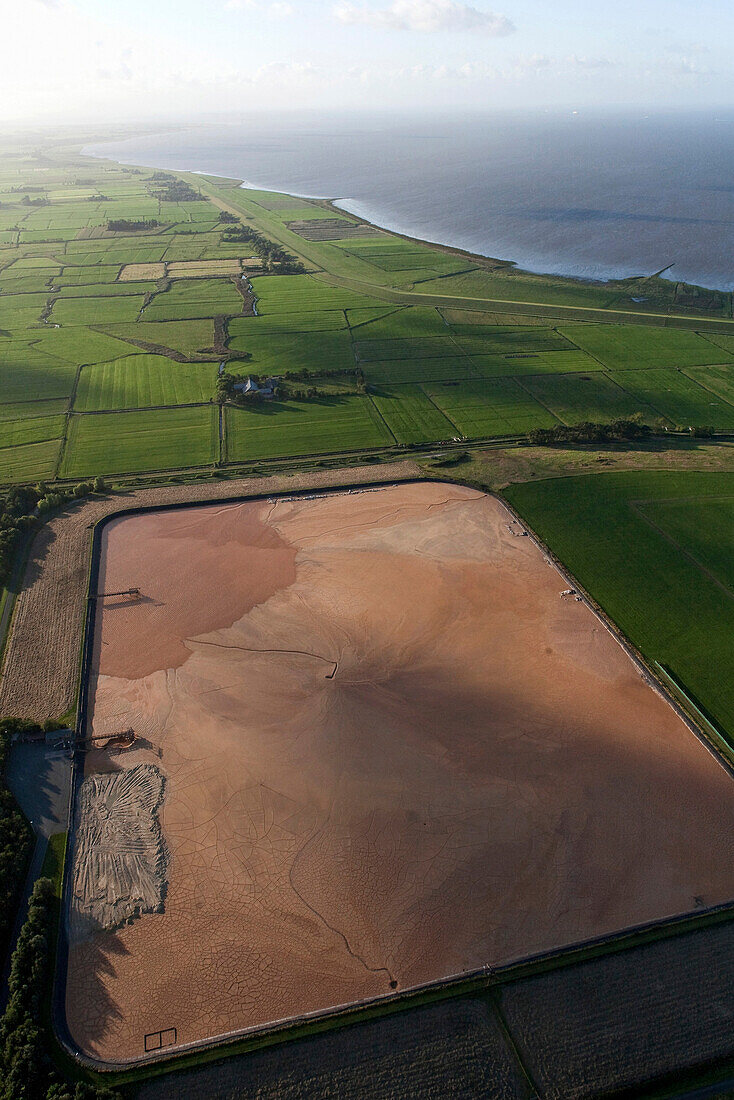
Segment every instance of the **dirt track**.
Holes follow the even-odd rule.
[[[164,913],[145,914],[117,932],[99,932],[70,950],[67,1019],[74,1038],[87,1053],[111,1062],[143,1056],[146,1034],[175,1028],[179,1044],[379,994],[577,940],[732,897],[734,876],[728,857],[734,832],[732,781],[582,602],[559,598],[565,583],[496,499],[456,486],[425,483],[314,499],[225,505],[122,519],[106,529],[101,581],[109,591],[139,586],[144,599],[107,602],[100,618],[95,651],[93,730],[99,736],[132,725],[139,739],[125,756],[89,753],[88,773],[155,763],[167,780],[159,818],[170,860]]]
[[[419,476],[420,470],[410,461],[393,464],[268,477],[144,489],[91,500],[51,520],[42,527],[34,540],[23,588],[16,602],[11,634],[6,647],[0,686],[0,714],[39,720],[61,717],[73,704],[76,691],[91,546],[91,526],[113,512],[129,508],[214,499],[372,481],[382,481]]]

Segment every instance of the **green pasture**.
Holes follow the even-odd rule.
[[[48,441],[18,445],[0,449],[0,483],[29,482],[53,477],[58,459],[61,442],[60,438]]]
[[[702,333],[706,340],[711,343],[716,347],[727,353],[726,357],[728,361],[730,356],[734,357],[734,333],[730,335],[725,333]],[[717,354],[717,363],[721,357]]]
[[[381,303],[370,297],[348,289],[331,285],[310,275],[271,275],[254,277],[250,280],[257,300],[257,314],[300,312],[318,310],[379,307]]]
[[[419,384],[393,386],[372,389],[371,397],[398,442],[404,444],[450,440],[458,434],[456,428],[430,399]]]
[[[636,399],[647,404],[672,423],[683,427],[706,425],[721,429],[734,429],[734,406],[680,371],[673,369],[653,369],[642,371],[618,371],[609,376]]]
[[[157,284],[151,281],[127,282],[115,282],[88,284],[81,284],[77,283],[67,286],[61,285],[54,283],[60,287],[51,293],[58,299],[82,299],[93,298],[137,296],[148,293],[155,293],[157,289]]]
[[[192,318],[242,313],[243,299],[229,278],[199,278],[175,280],[168,289],[155,295],[152,301],[146,308],[143,315],[146,321],[184,320]]]
[[[552,427],[558,424],[557,418],[539,403],[513,378],[498,378],[489,380],[424,384],[423,389],[430,398],[458,428],[461,435],[467,438],[518,435],[539,427]]]
[[[218,454],[218,410],[213,405],[126,412],[74,415],[70,419],[61,473],[65,477],[85,477],[100,474],[114,474],[197,466],[213,463]]]
[[[734,363],[725,365],[696,368],[690,368],[685,372],[692,380],[730,404],[734,405]]]
[[[503,492],[511,503],[648,659],[666,666],[734,743],[734,592],[731,564],[734,559],[734,473],[656,471],[652,472],[611,472],[512,485]]]
[[[348,331],[336,331],[265,336],[237,336],[229,341],[231,351],[250,354],[251,359],[241,363],[233,363],[227,368],[231,371],[250,372],[257,374],[285,374],[305,369],[319,371],[336,369],[355,370],[355,363]]]
[[[601,365],[584,352],[573,349],[566,351],[536,351],[524,354],[498,355],[471,355],[471,361],[474,371],[483,377],[494,377],[506,375],[519,376],[539,374],[552,374],[602,372]]]
[[[288,402],[271,401],[250,409],[226,408],[227,460],[232,461],[255,460],[361,449],[388,445],[394,441],[371,401],[366,396],[346,396],[318,401]]]
[[[210,401],[214,396],[217,367],[213,364],[197,364],[179,363],[160,355],[137,354],[113,361],[84,367],[80,375],[74,403],[74,411],[93,411],[161,406],[170,406]]]
[[[436,310],[432,308],[414,307],[395,308],[390,312],[373,319],[358,320],[354,315],[357,311],[350,310],[348,314],[351,327],[356,341],[378,341],[450,336],[450,330]]]
[[[7,345],[0,338],[0,393],[4,402],[21,402],[68,397],[73,389],[76,368],[67,362],[44,355],[26,345]]]
[[[554,375],[534,376],[523,378],[522,385],[535,399],[564,423],[571,424],[587,421],[603,422],[620,417],[627,417],[640,412],[648,423],[658,419],[660,414],[643,399],[629,393],[609,377],[602,373],[590,375]]]
[[[57,415],[29,417],[15,420],[0,419],[0,449],[26,444],[43,442],[60,439],[64,435],[65,421],[65,415]],[[39,413],[42,406],[40,402],[38,408]],[[0,452],[0,467],[2,457]]]
[[[629,325],[586,324],[565,326],[560,331],[579,347],[599,360],[604,366],[612,369],[619,368],[682,367],[720,362],[727,357],[712,344],[697,333],[679,329]]]
[[[476,372],[469,357],[446,357],[437,358],[416,358],[401,360],[392,359],[361,364],[366,380],[371,384],[385,384],[390,385],[404,383],[476,377]]]
[[[106,331],[120,340],[137,340],[192,356],[211,348],[214,342],[214,328],[212,319],[203,319],[156,322],[146,320],[147,310],[141,321],[136,323],[106,326]]]
[[[486,332],[478,334],[462,334],[455,337],[456,343],[468,354],[505,354],[562,351],[573,351],[573,344],[555,329],[525,328],[512,329],[498,329],[493,332]]]
[[[69,402],[65,399],[38,400],[37,402],[31,400],[18,402],[0,403],[0,421],[17,421],[23,419],[31,419],[39,417],[54,417],[65,412]]]
[[[361,363],[365,363],[395,359],[400,360],[415,358],[460,357],[463,353],[450,336],[415,339],[387,340],[360,340],[355,344],[356,358]]]
[[[71,326],[63,329],[48,328],[41,333],[39,338],[34,341],[33,350],[41,355],[62,360],[75,366],[90,363],[106,361],[128,354],[135,353],[135,349],[128,344],[109,335],[91,330],[82,326]]]
[[[332,331],[348,327],[344,310],[326,310],[295,313],[286,315],[274,314],[260,316],[232,317],[228,323],[228,333],[231,340],[238,337],[260,336],[268,333],[281,334],[320,331]]]
[[[118,322],[135,321],[143,305],[142,295],[113,297],[58,299],[54,302],[51,321],[64,326],[108,324]]]

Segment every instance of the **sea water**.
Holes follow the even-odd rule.
[[[252,186],[338,200],[341,206],[378,224],[409,235],[512,261],[529,270],[597,279],[656,272],[673,264],[665,277],[726,289],[734,288],[734,111],[659,114],[507,113],[389,117],[384,115],[303,113],[258,115],[231,123],[198,125],[88,147],[86,152],[153,167],[205,172],[243,179]]]

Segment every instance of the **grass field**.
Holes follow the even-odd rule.
[[[275,401],[252,410],[226,408],[227,457],[229,461],[281,457],[385,446],[393,442],[391,435],[370,400],[362,396],[349,396],[318,401],[281,403]]]
[[[619,417],[630,416],[637,412],[642,413],[648,422],[660,417],[658,413],[648,405],[645,400],[627,391],[606,375],[599,373],[591,375],[550,375],[524,378],[522,384],[529,393],[564,423],[572,424],[587,420],[604,422]]]
[[[579,326],[565,326],[560,330],[565,336],[583,350],[588,352],[609,368],[680,367],[722,362],[722,351],[696,333],[661,328],[612,325],[583,325]]]
[[[137,340],[177,351],[185,355],[194,355],[212,346],[214,341],[214,329],[212,319],[196,319],[181,321],[156,322],[142,321],[140,323],[106,326],[106,331],[121,340]]]
[[[61,439],[51,441],[13,446],[0,450],[0,467],[2,479],[5,483],[30,482],[52,477],[56,467],[61,443]]]
[[[84,367],[81,372],[74,402],[74,411],[93,411],[175,405],[210,401],[214,395],[216,366],[207,364],[173,363],[164,356],[140,354],[126,357],[111,362]]]
[[[555,426],[559,421],[529,394],[522,387],[514,378],[501,378],[484,381],[468,381],[446,384],[428,384],[423,387],[426,393],[467,438],[476,437],[515,435],[529,431],[534,428]]]
[[[372,391],[373,401],[399,443],[415,443],[448,440],[456,437],[457,429],[431,400],[421,386],[408,384],[389,388],[384,386]]]
[[[71,418],[61,472],[63,476],[73,477],[196,466],[213,462],[217,454],[217,410],[213,407],[188,407],[125,413],[103,413],[95,415],[78,415]]]
[[[316,333],[286,334],[267,336],[236,336],[229,341],[229,347],[236,352],[244,352],[252,356],[247,362],[230,364],[229,369],[234,371],[251,370],[257,374],[286,374],[303,369],[318,371],[336,369],[355,370],[355,364],[348,331],[342,330]]]
[[[533,484],[510,485],[503,493],[647,658],[667,666],[734,743],[734,592],[731,563],[734,558],[734,528],[732,506],[734,499],[734,473],[658,472],[612,473],[544,480]]]
[[[710,425],[717,429],[734,429],[734,406],[721,398],[680,371],[673,369],[653,369],[642,371],[622,371],[613,373],[609,376],[635,398],[653,408],[673,424],[682,426],[697,425]]]

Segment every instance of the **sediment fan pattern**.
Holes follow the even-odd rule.
[[[161,833],[157,812],[163,798],[164,778],[155,765],[145,764],[126,771],[88,776],[81,785],[77,812],[71,928],[71,942],[80,941],[90,929],[110,930],[146,912],[161,911],[165,894],[168,855]]]

